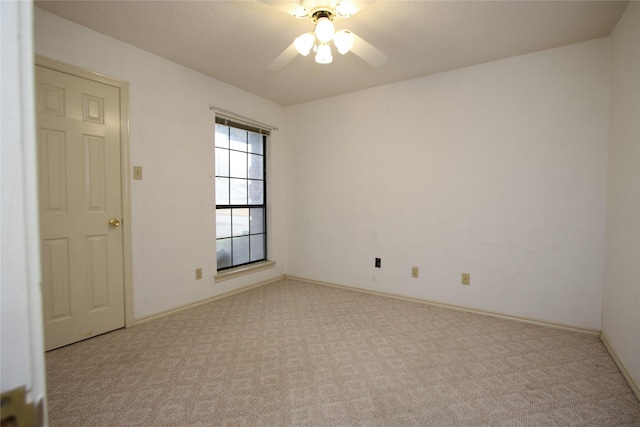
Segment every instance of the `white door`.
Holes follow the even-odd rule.
[[[42,271],[42,290],[46,351],[116,329],[124,327],[123,237],[120,223],[122,216],[121,182],[120,97],[118,89],[112,86],[37,66],[36,71],[37,124]]]

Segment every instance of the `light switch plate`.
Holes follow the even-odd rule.
[[[133,179],[138,180],[142,180],[142,167],[140,166],[134,166],[133,169]]]

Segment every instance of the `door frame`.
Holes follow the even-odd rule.
[[[123,235],[123,276],[124,296],[125,328],[133,327],[135,323],[133,301],[132,246],[131,219],[130,174],[129,115],[129,82],[107,76],[103,74],[64,63],[36,54],[34,65],[115,87],[119,90],[120,102],[120,153],[122,220],[121,220]]]

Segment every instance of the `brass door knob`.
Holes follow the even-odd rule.
[[[108,223],[109,225],[110,226],[114,228],[119,226],[121,224],[119,220],[115,218],[111,218]]]

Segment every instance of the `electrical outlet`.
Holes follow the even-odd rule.
[[[418,278],[419,276],[419,268],[415,266],[414,265],[411,269],[411,277],[414,278]]]
[[[470,274],[466,273],[462,273],[461,284],[466,285],[470,285]]]
[[[375,268],[381,268],[381,258],[375,258]]]
[[[195,276],[196,280],[198,280],[202,279],[202,268],[197,268],[195,271]]]

